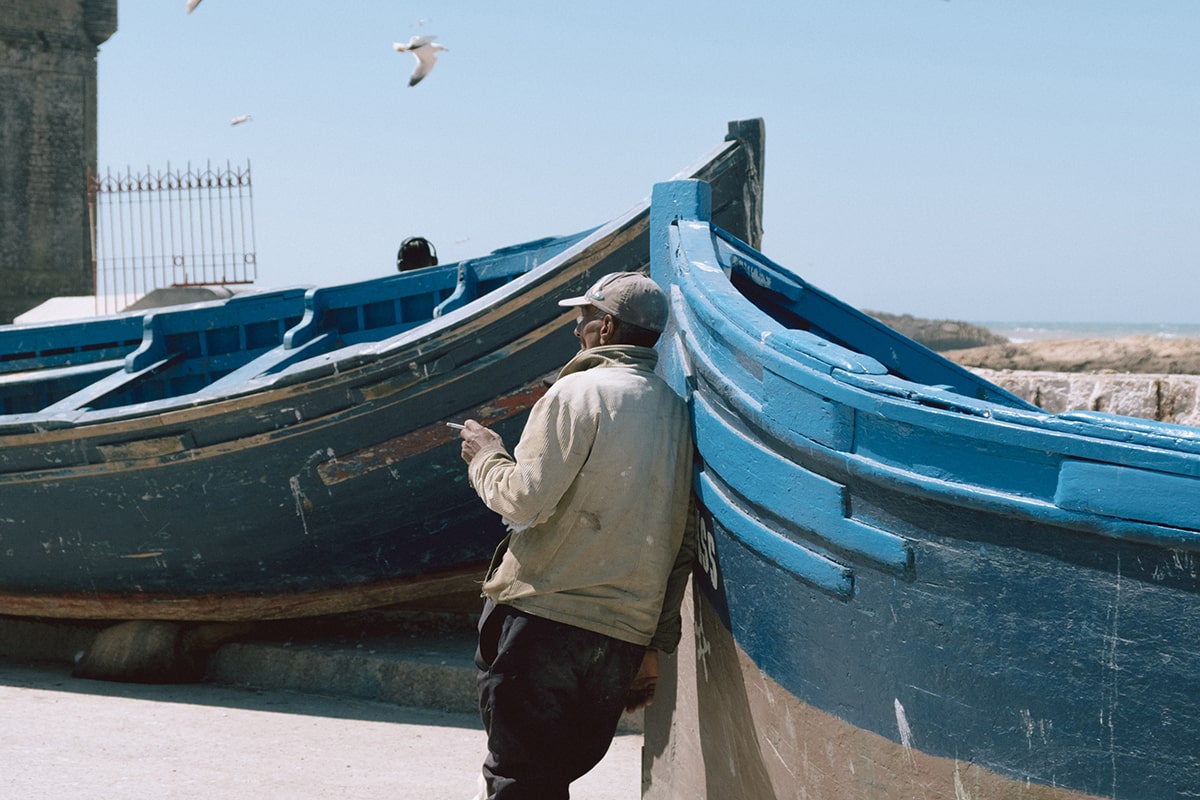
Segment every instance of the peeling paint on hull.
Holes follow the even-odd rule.
[[[857,726],[794,696],[765,673],[739,648],[713,608],[701,597],[693,608],[691,596],[685,602],[685,626],[694,625],[697,635],[686,638],[675,657],[660,659],[663,673],[657,700],[647,711],[643,771],[644,800],[674,800],[679,797],[736,800],[978,800],[1097,800],[1114,795],[1089,793],[1003,774],[970,758],[967,746],[961,759],[922,752],[918,736],[914,747],[890,737]]]

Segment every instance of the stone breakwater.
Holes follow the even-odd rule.
[[[1051,413],[1079,410],[1098,411],[1196,427],[1200,427],[1200,375],[1143,374],[1125,373],[1079,373],[972,368],[973,372]]]
[[[1083,410],[1104,412],[1196,427],[1200,427],[1200,338],[1166,338],[1144,335],[1107,339],[1063,339],[1013,343],[985,328],[962,321],[931,319],[869,311],[865,312],[911,338],[1050,413]]]
[[[1051,413],[1079,410],[1090,410],[1200,427],[1200,339],[1169,339],[1150,336],[1136,336],[1117,339],[1087,339],[1010,343],[947,351],[943,355]]]

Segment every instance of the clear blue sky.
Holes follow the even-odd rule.
[[[618,215],[722,139],[728,120],[761,116],[767,121],[764,252],[822,288],[864,309],[971,320],[1200,323],[1200,3],[1193,0],[802,0],[795,2],[461,2],[204,0],[190,16],[181,0],[119,0],[119,27],[99,51],[99,165],[114,168],[251,161],[260,285],[323,284],[391,274],[399,241],[415,233],[432,239],[444,263],[541,236],[574,232]],[[423,84],[406,87],[414,59],[390,46],[418,33],[435,34],[448,49]],[[231,118],[250,113],[254,121],[233,128]]]

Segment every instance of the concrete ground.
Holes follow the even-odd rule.
[[[208,680],[192,684],[132,684],[74,678],[70,675],[73,652],[87,648],[96,626],[0,618],[0,797],[39,798],[107,797],[137,800],[228,798],[341,798],[417,797],[426,800],[465,800],[474,796],[486,741],[473,704],[472,637],[460,622],[443,616],[411,626],[409,617],[378,616],[264,629],[260,636],[223,645],[211,660]],[[576,800],[633,800],[640,797],[641,721],[631,717],[601,765],[571,787]]]

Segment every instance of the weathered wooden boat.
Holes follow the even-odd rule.
[[[1047,414],[936,355],[809,284],[713,223],[704,185],[677,181],[655,187],[652,208],[652,274],[671,294],[673,323],[661,345],[663,370],[693,409],[698,456],[696,490],[701,512],[700,557],[687,610],[694,629],[647,714],[645,798],[1123,798],[1133,800],[1196,797],[1200,791],[1200,466],[1200,429],[1092,413]]]
[[[358,610],[471,587],[504,531],[495,516],[485,511],[466,482],[456,433],[443,423],[474,416],[514,441],[530,406],[545,390],[544,380],[578,351],[569,317],[556,305],[608,271],[648,269],[648,199],[605,225],[577,235],[531,242],[453,265],[437,266],[354,284],[243,295],[229,300],[67,324],[0,328],[0,614],[82,619],[265,620]],[[723,223],[751,238],[760,230],[762,121],[731,123],[728,139],[683,173],[712,182]]]

